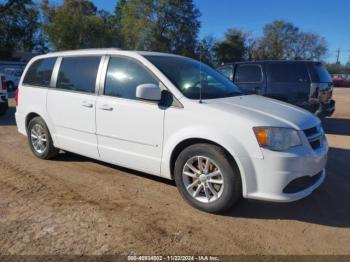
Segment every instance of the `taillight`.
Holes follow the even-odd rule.
[[[310,89],[309,100],[310,103],[318,103],[319,89],[320,88],[318,84],[319,83],[311,83]]]
[[[1,84],[3,90],[6,90],[7,88],[7,86],[6,81],[4,76],[1,76],[1,82],[2,86]]]
[[[17,106],[18,106],[19,98],[18,100],[19,96],[19,89],[18,87],[15,91],[15,96],[14,97],[16,105]]]

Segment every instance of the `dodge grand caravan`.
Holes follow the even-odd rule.
[[[16,117],[19,132],[27,136],[32,153],[43,160],[53,158],[60,149],[118,165],[174,180],[183,198],[193,206],[208,212],[221,212],[229,208],[241,197],[264,200],[284,202],[297,200],[308,195],[322,183],[325,177],[325,166],[327,158],[328,145],[319,119],[303,109],[275,100],[256,95],[243,95],[235,85],[217,71],[193,59],[168,54],[104,49],[60,52],[35,57],[28,64],[20,81]]]
[[[324,65],[320,62],[306,61],[268,61],[263,61],[241,62],[223,65],[217,69],[236,84],[244,93],[261,95],[287,102],[301,107],[309,111],[322,118],[323,117],[331,116],[335,110],[335,102],[332,98],[333,86],[332,79]]]

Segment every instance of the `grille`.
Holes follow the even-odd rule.
[[[308,137],[314,135],[318,133],[317,128],[318,127],[314,127],[309,129],[304,130],[305,135]]]
[[[324,136],[321,126],[316,126],[318,127],[314,127],[304,130],[304,132],[309,142],[311,147],[315,150],[321,147],[322,145],[323,136]]]

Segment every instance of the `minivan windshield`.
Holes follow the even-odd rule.
[[[208,66],[198,61],[188,58],[179,56],[145,55],[145,58],[149,60],[153,64],[178,88],[185,97],[192,99],[203,99],[211,99],[229,97],[240,95],[242,95],[240,89],[220,73]]]

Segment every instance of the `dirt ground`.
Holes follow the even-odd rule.
[[[0,117],[0,255],[13,254],[114,254],[183,255],[268,254],[350,254],[350,88],[337,88],[334,93],[337,104],[336,113],[324,123],[330,145],[329,159],[327,167],[328,176],[324,184],[310,196],[300,201],[287,204],[277,204],[255,201],[242,200],[232,211],[224,215],[213,215],[201,212],[191,207],[183,201],[172,182],[137,172],[99,162],[69,153],[63,153],[51,161],[45,161],[35,158],[30,151],[25,137],[17,133],[14,118],[13,100],[11,100],[12,107],[5,117]]]

